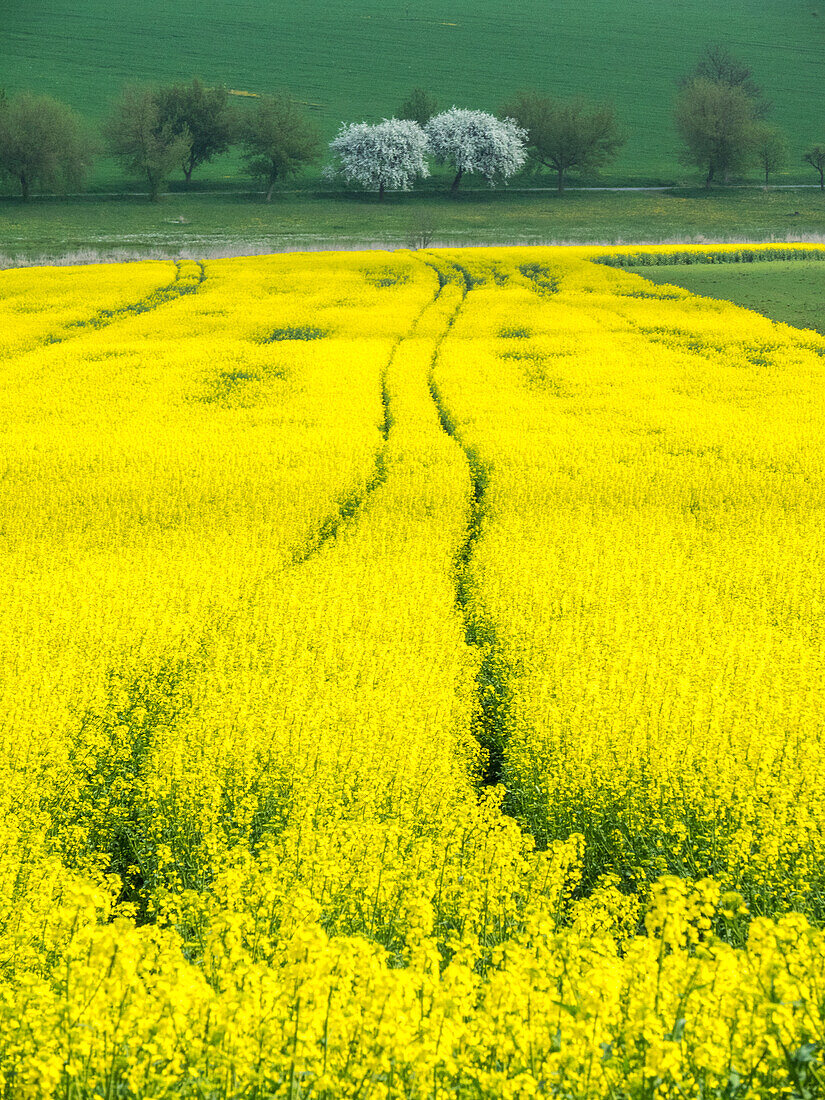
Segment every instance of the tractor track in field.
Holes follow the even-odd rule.
[[[360,492],[346,498],[316,532],[309,544],[293,557],[292,565],[302,565],[361,516],[374,493],[387,478],[387,447],[393,423],[391,403],[387,387],[387,376],[401,343],[414,336],[422,317],[437,302],[448,285],[459,286],[462,295],[435,340],[428,375],[428,386],[442,430],[459,446],[467,462],[470,485],[468,516],[464,536],[454,555],[455,605],[464,619],[466,643],[479,651],[480,659],[476,680],[476,702],[472,719],[473,734],[488,755],[481,779],[483,786],[496,786],[502,781],[505,735],[509,722],[512,694],[509,686],[511,671],[503,659],[493,623],[478,601],[472,560],[488,513],[489,467],[463,437],[435,378],[435,370],[441,349],[472,290],[485,282],[454,261],[430,259],[419,254],[418,259],[436,274],[439,284],[438,291],[417,316],[408,333],[396,340],[381,376],[381,394],[384,416],[381,432],[383,440],[376,454],[372,475]]]
[[[375,455],[373,471],[361,490],[348,496],[338,503],[337,510],[330,515],[314,533],[307,545],[294,553],[291,562],[293,566],[304,564],[317,553],[344,528],[349,526],[365,509],[371,496],[385,482],[387,475],[387,446],[393,421],[387,387],[387,374],[398,348],[405,337],[399,337],[394,344],[389,358],[381,373],[380,392],[383,414],[380,430],[382,441]]]
[[[388,473],[387,456],[389,437],[394,422],[387,382],[388,374],[400,346],[408,339],[414,336],[419,323],[426,312],[439,298],[442,289],[441,285],[435,296],[426,303],[414,320],[408,332],[396,338],[380,378],[380,396],[383,414],[380,430],[382,441],[376,453],[372,473],[361,489],[338,502],[336,510],[324,520],[305,546],[294,553],[290,564],[296,566],[304,564],[320,551],[327,543],[336,538],[341,530],[348,527],[362,514],[376,490],[385,482]]]
[[[428,381],[430,393],[443,431],[461,448],[468,466],[470,485],[469,511],[464,537],[454,556],[455,604],[464,618],[466,643],[480,652],[480,662],[476,676],[476,701],[472,722],[472,730],[478,742],[487,753],[487,762],[482,775],[483,786],[496,786],[502,782],[506,733],[512,707],[511,672],[503,658],[493,622],[479,601],[473,567],[473,558],[488,515],[488,489],[491,470],[475,449],[466,442],[435,378],[435,371],[441,348],[474,287],[484,282],[459,265],[446,261],[461,278],[462,297],[435,346],[430,366]],[[459,282],[429,260],[421,260],[438,273],[440,285]]]
[[[147,313],[187,295],[195,293],[199,291],[207,277],[204,263],[192,261],[175,261],[175,277],[169,284],[155,289],[137,301],[111,309],[102,309],[85,319],[67,323],[63,329],[44,338],[27,350],[34,350],[38,347],[62,343],[89,330],[101,329],[123,318]],[[197,279],[184,279],[182,268],[183,263],[192,263],[198,270]]]
[[[193,262],[198,271],[197,280],[184,282],[182,278],[182,265],[184,261],[175,261],[175,277],[172,282],[151,292],[135,302],[113,309],[102,309],[86,320],[70,323],[66,328],[95,329],[105,327],[124,317],[135,316],[152,311],[181,297],[197,292],[201,287],[206,278],[205,264],[201,262]]]

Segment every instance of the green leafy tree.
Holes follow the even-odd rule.
[[[685,163],[695,165],[704,172],[706,188],[715,180],[743,170],[752,162],[756,132],[753,100],[742,88],[698,77],[682,87],[677,99],[675,114],[675,124],[684,146],[682,158]]]
[[[286,93],[273,96],[263,96],[256,100],[253,109],[239,124],[239,138],[244,151],[243,158],[247,171],[252,177],[262,179],[266,186],[266,201],[270,202],[275,184],[293,175],[318,158],[321,138],[298,102]]]
[[[816,144],[804,154],[803,160],[818,172],[820,181],[820,189],[825,191],[825,144]]]
[[[228,92],[224,87],[206,88],[198,78],[193,78],[192,82],[161,87],[156,92],[160,125],[168,124],[171,131],[181,137],[189,136],[190,141],[187,154],[181,165],[187,186],[195,170],[229,148],[232,138],[232,130],[227,108]]]
[[[187,130],[178,130],[169,120],[162,117],[156,89],[131,85],[125,87],[104,126],[104,133],[112,153],[119,158],[127,171],[141,175],[146,179],[151,201],[159,202],[162,186],[173,170],[187,161],[191,151],[192,139]]]
[[[395,117],[402,120],[415,121],[423,128],[429,120],[437,114],[439,107],[437,100],[423,88],[415,87],[400,106]]]
[[[777,127],[761,123],[754,128],[753,149],[756,161],[764,173],[765,186],[768,185],[770,173],[774,172],[786,165],[788,158],[788,144],[784,133]]]
[[[559,101],[535,92],[523,92],[502,109],[502,114],[512,117],[527,132],[528,150],[535,161],[556,173],[558,191],[562,194],[570,172],[595,173],[616,155],[624,140],[619,131],[614,110],[609,104],[593,104],[582,99]]]
[[[28,201],[34,188],[55,188],[64,189],[80,187],[93,159],[93,145],[81,117],[65,104],[51,97],[23,93],[7,98],[4,94],[0,100],[0,174],[18,183],[23,201]]]

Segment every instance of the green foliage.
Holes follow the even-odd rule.
[[[537,291],[543,294],[550,294],[557,293],[559,289],[559,278],[545,265],[534,263],[520,265],[519,270],[522,275],[533,282]]]
[[[239,128],[240,141],[244,149],[244,163],[250,176],[262,179],[267,186],[266,201],[270,201],[275,184],[293,175],[317,159],[320,145],[320,136],[296,100],[285,94],[258,98],[250,112],[241,122]]]
[[[162,116],[157,94],[153,88],[128,85],[123,90],[104,127],[104,134],[112,151],[128,171],[145,176],[152,201],[158,201],[163,184],[175,166],[185,163],[191,155],[192,140],[187,129],[177,129],[177,124]]]
[[[303,326],[289,326],[276,329],[262,337],[259,342],[264,343],[298,340],[312,340],[321,339],[327,335],[327,331],[316,326],[307,325]]]
[[[400,119],[414,121],[423,127],[439,110],[439,105],[437,99],[423,88],[416,86],[400,106],[395,116]]]
[[[742,88],[698,77],[683,86],[679,94],[675,114],[676,127],[684,145],[683,158],[685,163],[695,165],[704,172],[706,188],[716,179],[745,170],[752,156],[755,117],[753,101]]]
[[[800,261],[822,262],[825,258],[825,252],[820,248],[803,249],[774,247],[769,250],[761,248],[749,248],[718,250],[695,250],[629,253],[608,254],[594,258],[594,262],[621,268],[635,268],[640,267],[730,265]]]
[[[510,103],[502,108],[502,114],[514,118],[527,132],[531,154],[538,162],[556,173],[558,190],[562,193],[569,171],[594,174],[614,157],[625,141],[618,129],[614,108],[609,104],[596,105],[581,99],[564,102],[533,92],[522,92]]]
[[[189,83],[168,85],[157,90],[156,97],[161,124],[168,124],[174,134],[184,138],[188,135],[190,141],[188,154],[181,166],[188,185],[194,170],[228,149],[232,138],[230,119],[227,108],[228,92],[224,87],[206,88],[199,79],[194,78]]]
[[[100,712],[90,711],[82,715],[70,753],[71,775],[63,801],[51,824],[57,847],[79,826],[88,831],[88,851],[103,854],[107,873],[119,876],[121,883],[120,900],[134,904],[141,919],[146,919],[146,887],[157,885],[161,869],[158,865],[156,816],[159,807],[149,791],[153,752],[158,741],[192,705],[184,661],[129,676],[111,671],[107,677],[107,704]],[[170,840],[167,828],[162,839]]]
[[[92,144],[81,119],[70,107],[50,97],[23,93],[8,99],[0,96],[0,174],[18,183],[24,201],[29,199],[34,187],[58,188],[79,187],[92,162]]]

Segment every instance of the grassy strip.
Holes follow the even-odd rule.
[[[0,201],[0,267],[64,261],[76,263],[147,258],[215,258],[221,256],[335,248],[407,247],[512,244],[593,243],[619,246],[625,243],[664,243],[825,241],[825,201],[819,192],[744,190],[708,194],[698,191],[644,192],[571,192],[560,198],[553,193],[522,193],[487,189],[450,196],[427,193],[388,196],[383,204],[370,194],[284,194],[268,205],[249,197],[202,193],[170,197],[157,205],[138,199],[75,199],[32,202]]]

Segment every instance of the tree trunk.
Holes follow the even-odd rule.
[[[379,185],[379,201],[383,201],[385,193],[385,185],[382,181]]]
[[[457,192],[459,185],[464,173],[464,169],[459,169],[455,177],[451,186],[451,193]]]
[[[705,188],[709,190],[712,181],[714,176],[714,169],[712,164],[709,165],[705,183]]]
[[[160,202],[160,179],[153,173],[149,170],[147,170],[147,178],[149,190],[149,197],[151,202],[156,203]]]
[[[276,183],[278,179],[278,167],[270,160],[269,176],[267,177],[268,183],[268,188],[266,192],[265,199],[267,203],[271,202],[272,197]]]
[[[820,179],[820,187],[821,191],[825,191],[825,167],[819,169]]]
[[[564,192],[565,182],[565,171],[562,167],[557,170],[557,188],[558,194],[562,194]]]
[[[19,178],[20,180],[22,200],[27,203],[30,199],[30,185],[28,177],[24,174],[21,174]]]
[[[193,173],[194,166],[191,162],[187,165],[185,163],[182,167],[184,173],[185,179],[185,185],[187,188],[190,186],[192,173]]]

